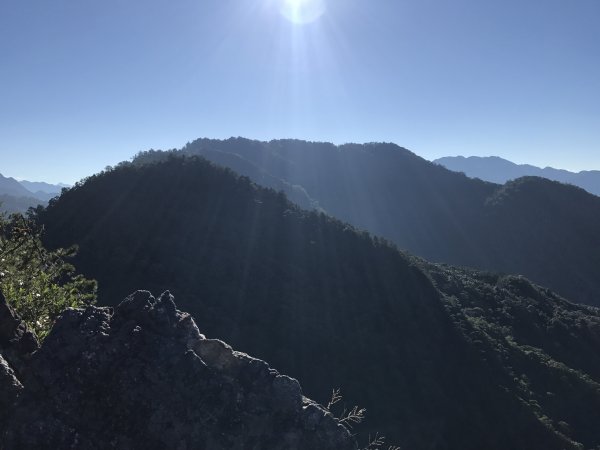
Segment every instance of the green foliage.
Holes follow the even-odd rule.
[[[7,299],[21,317],[42,340],[48,333],[56,316],[69,307],[77,307],[93,303],[96,297],[96,282],[75,273],[74,267],[65,260],[75,256],[75,247],[50,251],[44,248],[41,242],[41,232],[32,221],[17,213],[8,219],[0,214],[0,288]]]

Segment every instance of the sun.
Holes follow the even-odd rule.
[[[304,24],[313,22],[322,16],[325,11],[325,0],[282,0],[281,8],[281,12],[284,17],[296,24]]]

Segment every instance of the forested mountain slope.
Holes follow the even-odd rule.
[[[188,155],[200,155],[219,164],[224,165],[262,185],[284,191],[290,199],[305,208],[316,208],[355,226],[391,240],[400,247],[429,260],[483,269],[524,275],[574,301],[600,306],[600,199],[578,188],[531,177],[502,186],[470,178],[429,162],[394,144],[351,144],[336,146],[332,144],[289,140],[264,142],[233,138],[224,141],[200,139],[188,144],[179,152]],[[147,152],[136,158],[138,164],[167,157],[159,152]]]
[[[26,213],[29,208],[34,208],[41,204],[46,202],[43,202],[38,199],[31,197],[24,197],[16,196],[5,194],[0,194],[0,213],[13,213],[17,212],[22,213]]]
[[[180,307],[192,313],[202,330],[262,359],[300,380],[308,396],[325,402],[332,388],[340,387],[348,400],[367,408],[369,426],[405,448],[426,449],[558,449],[600,446],[600,315],[597,309],[575,305],[521,278],[483,274],[430,264],[404,254],[385,242],[323,214],[303,211],[289,202],[283,194],[253,185],[248,179],[199,159],[170,158],[159,164],[127,165],[94,176],[68,190],[37,215],[46,228],[46,243],[51,246],[80,245],[77,269],[99,281],[99,304],[109,304],[139,287],[157,292],[170,288]],[[511,201],[511,191],[492,197],[503,205]],[[480,191],[490,197],[497,187],[480,182]],[[455,176],[440,168],[441,178]],[[419,166],[421,160],[407,157]],[[465,195],[474,195],[465,186]]]

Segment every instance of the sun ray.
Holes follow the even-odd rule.
[[[313,22],[320,18],[324,14],[326,9],[324,0],[282,0],[281,7],[281,11],[282,15],[295,24],[305,24]]]

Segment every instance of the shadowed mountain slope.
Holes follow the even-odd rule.
[[[597,309],[574,305],[518,277],[502,277],[428,264],[326,215],[298,209],[280,193],[255,186],[249,180],[201,160],[170,157],[160,164],[128,165],[90,177],[55,200],[37,218],[46,225],[46,243],[52,246],[80,245],[77,269],[99,281],[99,301],[106,306],[141,286],[156,291],[172,289],[181,308],[191,312],[206,333],[265,360],[299,380],[308,396],[325,401],[333,387],[340,387],[348,400],[368,408],[368,425],[404,447],[421,449],[538,448],[543,450],[600,446],[600,359],[600,317]],[[481,183],[482,190],[495,190],[495,186]],[[509,193],[496,201],[510,201]],[[439,167],[443,177],[451,173]]]
[[[47,203],[31,197],[25,197],[15,196],[4,194],[0,194],[0,213],[16,213],[14,212],[22,213],[26,213],[29,208],[35,208],[41,204]]]
[[[578,188],[531,177],[504,187],[465,176],[429,162],[394,144],[351,144],[336,146],[331,144],[289,140],[264,142],[233,138],[224,141],[204,139],[195,140],[176,153],[202,156],[250,178],[257,183],[286,193],[290,199],[305,208],[316,208],[355,226],[391,240],[400,247],[429,260],[501,272],[522,274],[574,301],[600,306],[600,199]],[[164,153],[150,151],[139,155],[133,163],[141,164],[167,157]],[[508,192],[512,193],[506,201],[498,201],[498,195],[504,196]]]

